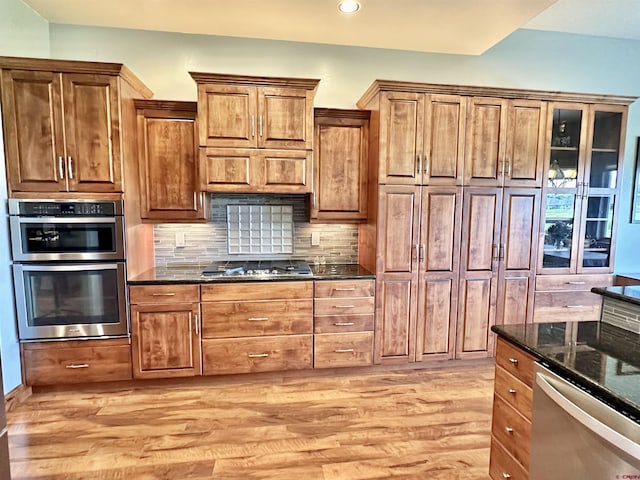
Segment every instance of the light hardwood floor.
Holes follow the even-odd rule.
[[[221,377],[202,381],[112,389],[91,389],[36,393],[8,416],[12,479],[91,480],[203,479],[354,480],[364,479],[487,480],[494,366],[485,361],[477,365],[454,368],[367,373],[339,372],[313,377],[276,375]]]

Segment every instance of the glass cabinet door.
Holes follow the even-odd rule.
[[[581,130],[583,115],[582,110],[562,109],[554,109],[549,163],[547,185],[549,189],[567,188],[576,189],[578,184]]]
[[[622,123],[622,113],[614,111],[594,111],[593,137],[590,162],[588,167],[589,173],[584,184],[586,189],[613,189],[617,188],[618,169],[620,153],[620,147]]]
[[[583,232],[581,236],[582,246],[581,264],[582,268],[606,268],[610,266],[611,245],[613,228],[615,194],[607,195],[591,195],[586,198],[586,213],[584,216],[584,225]]]
[[[546,201],[544,231],[544,242],[542,268],[562,268],[566,269],[570,268],[573,251],[572,247],[574,234],[574,221],[576,209],[576,193],[555,193],[549,192],[546,196]]]

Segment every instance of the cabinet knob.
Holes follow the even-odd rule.
[[[511,356],[508,360],[511,364],[516,365],[518,364],[518,360],[512,357]]]
[[[506,426],[505,429],[506,432],[510,434],[511,434],[515,431],[514,430],[512,427]]]
[[[503,478],[508,479],[512,478],[511,477],[511,475],[507,473],[504,473],[502,474]]]
[[[516,390],[512,388],[509,388],[508,391],[508,393],[512,394],[516,394]]]

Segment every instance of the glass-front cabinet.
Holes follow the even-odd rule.
[[[622,140],[624,132],[626,110],[623,106],[572,104],[553,104],[549,110],[547,146],[548,152],[545,170],[544,203],[544,216],[539,259],[539,273],[560,273],[611,272],[613,268],[612,254],[619,171],[622,159]]]

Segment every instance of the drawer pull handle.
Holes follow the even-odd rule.
[[[153,293],[152,296],[174,296],[177,294],[173,293]]]
[[[566,283],[570,285],[584,285],[587,283],[583,281],[570,281]]]
[[[343,308],[341,309],[355,308],[355,305],[334,305],[334,308]]]
[[[503,478],[508,479],[512,478],[511,477],[511,475],[507,473],[504,473],[502,474]]]
[[[265,358],[269,356],[269,353],[249,353],[248,356],[250,358]]]
[[[89,364],[85,363],[83,364],[74,364],[66,365],[65,368],[70,369],[78,369],[89,368]]]
[[[337,291],[355,291],[355,287],[345,288],[340,287],[340,288],[337,287],[332,290]]]
[[[510,434],[511,434],[515,431],[514,430],[512,427],[506,426],[505,429],[506,432]]]
[[[512,394],[516,394],[516,390],[512,388],[509,388],[508,391],[508,393]]]
[[[356,324],[353,322],[336,322],[335,321],[334,326],[352,326]]]
[[[265,321],[269,320],[269,317],[250,317],[246,320],[251,321]]]
[[[335,353],[353,353],[354,351],[354,349],[352,348],[350,349],[337,349],[336,348]]]
[[[516,365],[518,364],[518,360],[514,358],[510,357],[508,360],[511,364]]]
[[[585,308],[584,305],[566,305],[566,308],[571,309]]]

